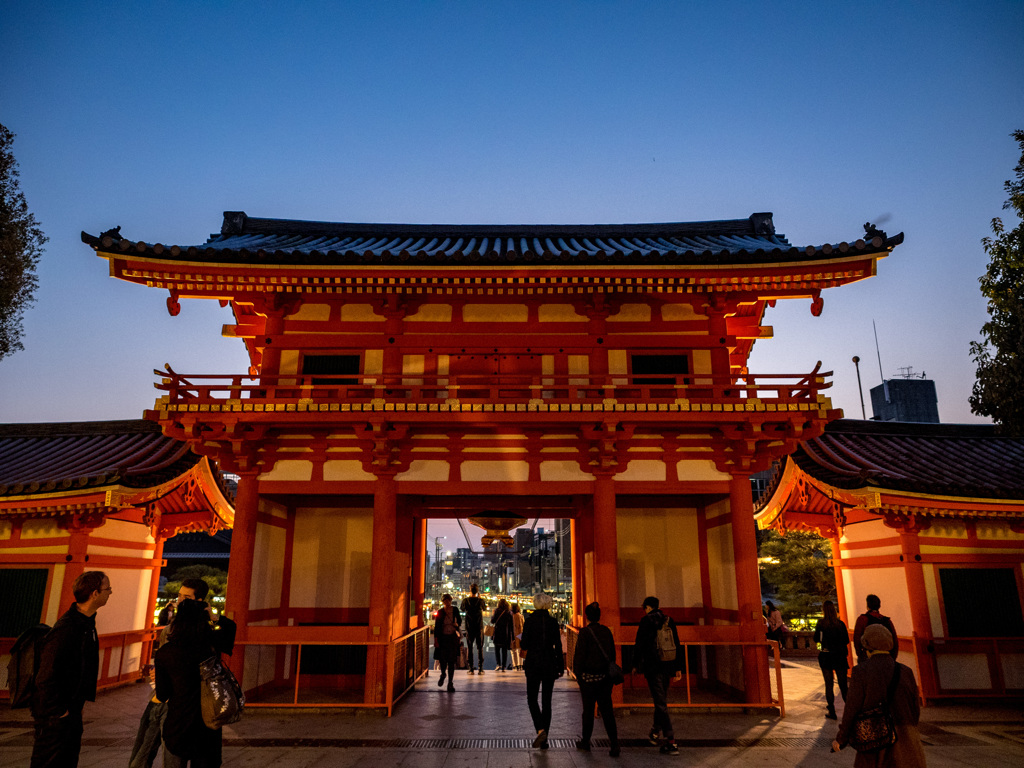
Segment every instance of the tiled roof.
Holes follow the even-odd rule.
[[[201,460],[187,444],[164,436],[157,423],[141,420],[26,424],[0,424],[0,496],[16,496],[93,488],[116,484],[133,488],[146,488],[174,479]]]
[[[775,230],[771,213],[756,213],[745,219],[699,222],[609,225],[434,225],[332,223],[248,217],[244,212],[225,212],[222,230],[202,245],[168,245],[123,239],[118,230],[95,236],[82,232],[82,240],[96,249],[130,251],[152,258],[226,263],[323,264],[436,264],[517,265],[563,263],[720,265],[724,264],[758,264],[829,259],[848,252],[870,254],[886,251],[904,240],[902,233],[890,238],[880,231],[855,241],[797,248]]]
[[[810,476],[835,487],[848,490],[872,486],[886,489],[952,496],[1007,499],[1024,499],[1024,438],[999,437],[991,425],[933,424],[839,420],[828,425],[823,436],[802,443],[791,458]]]

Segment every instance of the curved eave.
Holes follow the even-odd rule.
[[[168,481],[143,488],[133,487],[119,483],[113,483],[98,487],[7,496],[0,498],[0,517],[35,518],[61,517],[89,512],[100,512],[108,516],[126,508],[141,507],[155,503],[166,509],[166,515],[210,515],[210,528],[229,528],[233,526],[234,509],[231,501],[222,490],[217,474],[206,457],[202,458],[185,472]],[[195,490],[189,493],[190,483]]]
[[[606,267],[700,269],[786,268],[823,266],[868,258],[883,258],[904,240],[903,232],[884,240],[878,236],[870,242],[860,241],[801,247],[768,242],[749,247],[736,247],[717,242],[703,248],[632,246],[625,244],[618,247],[604,240],[594,248],[560,249],[547,241],[536,238],[521,238],[534,245],[523,248],[484,251],[460,247],[429,250],[391,250],[387,247],[329,248],[325,251],[291,247],[259,248],[226,248],[213,245],[182,246],[98,237],[82,231],[81,239],[105,259],[152,263],[153,269],[177,266],[199,269],[265,268],[271,270],[343,269],[380,267],[505,269],[526,267],[595,268]]]

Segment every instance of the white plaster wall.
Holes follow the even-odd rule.
[[[267,609],[280,609],[280,599],[283,580],[286,539],[286,531],[283,527],[257,523],[252,571],[249,606],[250,610]]]
[[[736,580],[735,555],[733,547],[732,528],[731,524],[721,524],[707,529],[707,541],[712,605],[717,609],[738,610],[738,597]],[[710,521],[721,517],[729,511],[728,501],[723,501],[709,506],[706,510],[706,518]]]
[[[701,602],[699,547],[697,532],[696,510],[691,508],[660,509],[656,508],[628,509],[619,507],[617,514],[618,565],[620,600],[623,606],[638,607],[649,594],[658,596],[663,605],[679,607],[699,606]]]
[[[895,567],[863,568],[850,569],[846,572],[850,577],[846,582],[851,622],[858,615],[866,611],[866,595],[876,594],[881,600],[881,613],[890,617],[899,636],[908,637],[912,632],[909,595],[903,565]]]
[[[102,567],[101,569],[108,577],[112,591],[107,604],[96,613],[96,626],[98,634],[106,634],[144,628],[148,605],[151,570]],[[63,606],[64,611],[69,606]]]
[[[316,607],[368,607],[370,591],[370,565],[372,549],[373,509],[298,508],[296,512],[293,548],[290,604],[293,608]]]
[[[988,658],[986,654],[941,654],[936,657],[936,663],[940,687],[947,690],[972,689],[989,689],[993,686],[988,665]],[[901,657],[900,662],[906,662]]]

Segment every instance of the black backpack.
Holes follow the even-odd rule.
[[[11,650],[11,657],[8,667],[8,683],[10,694],[10,707],[15,708],[24,708],[30,706],[35,687],[35,677],[38,672],[42,643],[52,628],[48,625],[40,623],[24,631],[17,639]]]

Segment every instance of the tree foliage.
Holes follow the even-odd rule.
[[[32,302],[37,283],[36,269],[46,238],[29,210],[18,183],[18,165],[12,150],[15,135],[0,123],[0,360],[23,348],[21,341],[23,312]]]
[[[828,564],[832,548],[827,540],[813,533],[798,531],[790,531],[784,537],[770,530],[760,533],[759,561],[763,594],[771,595],[787,620],[820,615],[822,603],[828,599],[835,601],[835,577],[833,568]]]
[[[200,564],[181,567],[171,575],[164,587],[163,592],[166,597],[172,598],[176,597],[183,581],[189,578],[196,578],[203,579],[211,587],[207,600],[215,596],[224,596],[227,585],[227,573],[220,569]]]
[[[969,401],[974,414],[992,417],[1004,433],[1015,435],[1024,435],[1024,353],[1024,131],[1015,131],[1012,135],[1021,147],[1021,158],[1014,170],[1016,179],[1006,181],[1004,187],[1009,196],[1003,206],[1004,210],[1013,210],[1020,221],[1008,231],[1000,217],[993,218],[991,225],[994,237],[982,239],[983,246],[990,259],[986,274],[979,279],[982,293],[988,301],[989,320],[981,328],[982,342],[971,342],[971,355],[977,365],[975,385]]]

